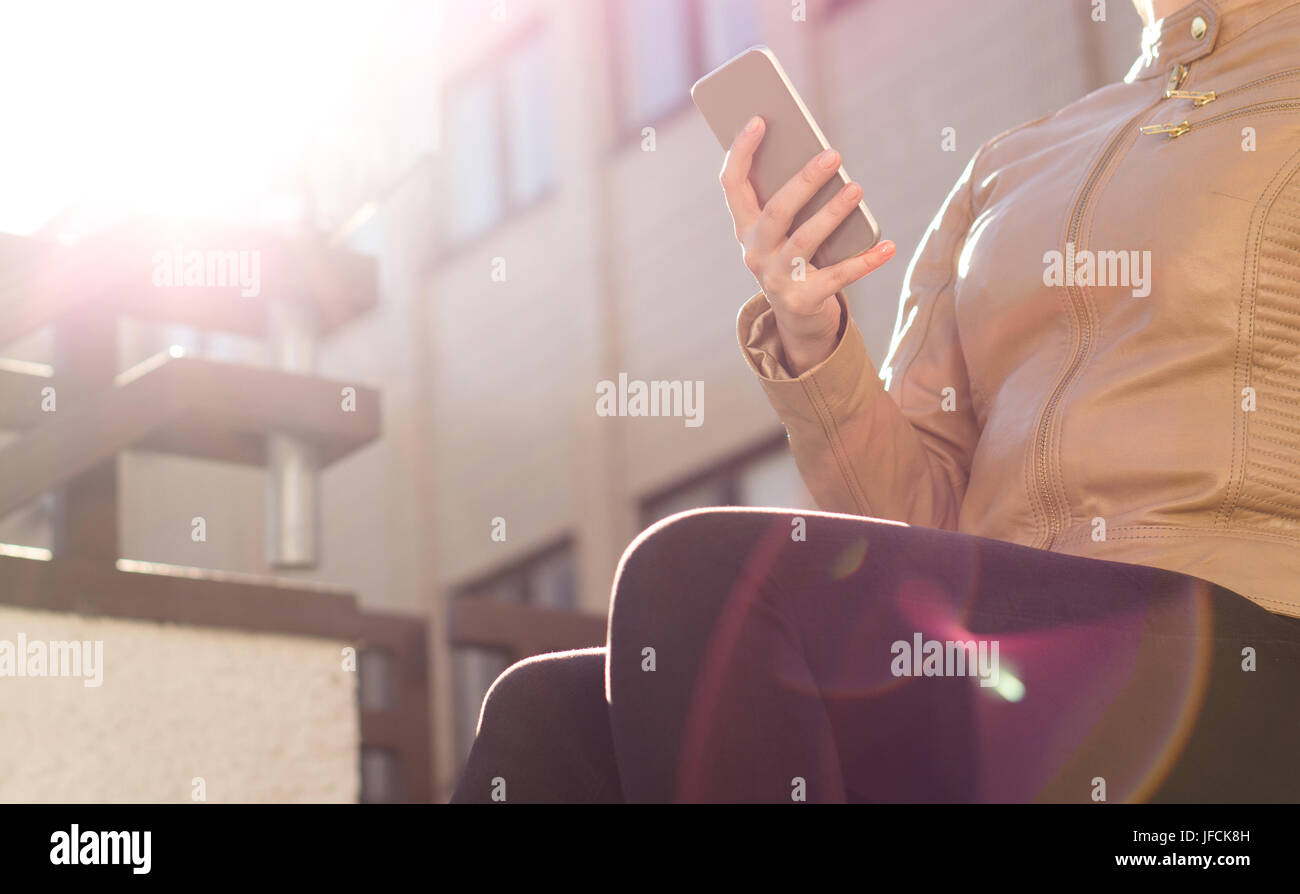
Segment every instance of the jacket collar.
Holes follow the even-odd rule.
[[[1142,36],[1142,53],[1130,78],[1143,79],[1167,74],[1172,66],[1179,63],[1188,64],[1209,54],[1222,45],[1281,8],[1296,5],[1297,0],[1196,0],[1175,13],[1144,28]]]

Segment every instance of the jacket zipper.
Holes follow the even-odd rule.
[[[1222,91],[1191,91],[1178,89],[1181,79],[1166,88],[1166,98],[1181,98],[1192,99],[1196,108],[1222,98],[1227,97],[1279,80],[1291,79],[1300,76],[1300,68],[1293,68],[1274,73]]]
[[[1047,534],[1042,548],[1050,549],[1062,529],[1061,508],[1050,486],[1049,445],[1052,419],[1065,393],[1082,367],[1091,345],[1091,322],[1084,304],[1075,300],[1077,286],[1071,286],[1069,294],[1072,308],[1079,326],[1079,345],[1068,367],[1053,389],[1039,422],[1035,439],[1035,464],[1039,501],[1047,521]],[[1135,124],[1165,100],[1163,93],[1159,100],[1144,107],[1116,131],[1087,178],[1072,212],[1067,232],[1067,244],[1075,241],[1081,229],[1082,218],[1100,178]],[[1171,69],[1166,89],[1176,89],[1187,75],[1188,67],[1181,63]]]
[[[1167,134],[1169,138],[1176,138],[1192,130],[1246,115],[1269,111],[1281,111],[1300,108],[1300,99],[1290,99],[1256,103],[1191,123],[1186,120],[1180,122],[1148,125],[1138,128],[1143,135]]]

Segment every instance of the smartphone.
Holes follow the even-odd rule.
[[[692,99],[724,149],[728,149],[748,121],[756,115],[763,117],[766,127],[763,139],[755,153],[749,177],[760,203],[764,203],[814,156],[830,146],[770,48],[759,45],[745,50],[696,82],[691,89]],[[827,267],[868,250],[880,240],[879,226],[863,200],[823,243],[811,260],[818,267]],[[791,233],[851,180],[842,164],[836,176],[832,176],[794,218]]]

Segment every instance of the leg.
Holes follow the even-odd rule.
[[[1072,557],[961,534],[823,514],[747,510],[709,510],[675,517],[648,530],[625,554],[615,588],[606,680],[622,787],[629,800],[898,801],[1158,800],[1295,800],[1300,797],[1300,773],[1292,756],[1300,746],[1300,621],[1271,614],[1238,595],[1184,575],[1138,566]],[[930,641],[970,645],[940,648],[936,662],[924,661]],[[1246,649],[1254,650],[1254,670],[1244,668]]]
[[[583,649],[537,656],[513,664],[494,683],[486,695],[480,717],[478,733],[451,803],[485,803],[503,799],[510,803],[611,803],[621,801],[604,693],[605,649]]]

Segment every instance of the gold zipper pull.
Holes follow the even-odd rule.
[[[1180,87],[1188,72],[1188,66],[1182,63],[1178,63],[1171,69],[1166,86],[1166,96],[1169,96],[1170,92],[1176,90]]]
[[[1208,91],[1204,92],[1196,91],[1174,90],[1166,90],[1166,98],[1173,98],[1192,99],[1196,107],[1202,106],[1216,100],[1218,94],[1214,91]]]
[[[1167,133],[1171,139],[1177,137],[1190,130],[1190,126],[1187,121],[1176,123],[1170,123],[1140,126],[1140,133],[1146,135]]]

